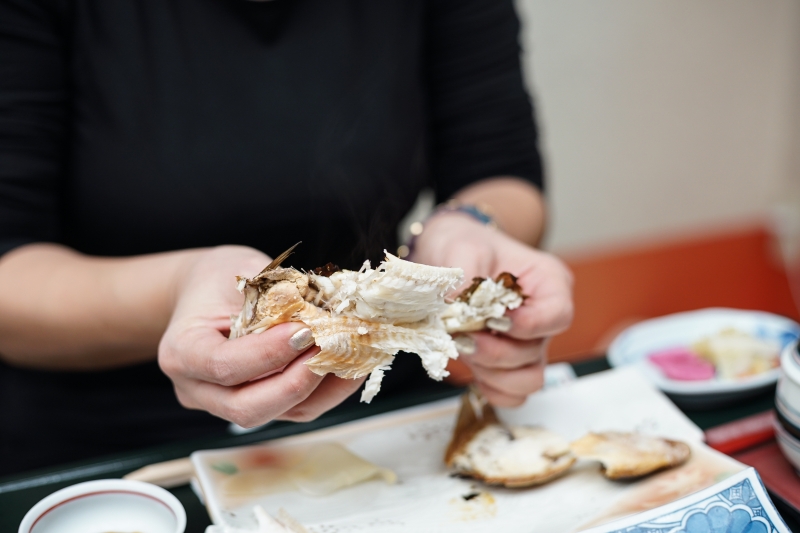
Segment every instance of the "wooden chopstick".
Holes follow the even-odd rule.
[[[149,465],[123,476],[123,479],[142,481],[150,483],[166,488],[171,488],[188,484],[194,475],[194,468],[189,457]]]

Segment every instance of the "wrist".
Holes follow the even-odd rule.
[[[424,231],[415,238],[413,249],[409,259],[420,263],[445,266],[464,266],[449,264],[451,251],[455,247],[460,249],[460,255],[467,252],[474,257],[489,257],[492,253],[491,249],[492,243],[500,234],[498,230],[483,224],[465,213],[453,211],[440,213],[432,217],[427,221]]]
[[[427,240],[431,233],[439,233],[438,227],[442,226],[441,220],[467,221],[466,227],[481,226],[488,229],[497,230],[498,226],[491,209],[483,205],[464,203],[456,199],[452,199],[438,206],[422,221],[413,222],[409,227],[410,239],[398,248],[398,256],[411,260],[416,256],[415,252],[420,240],[424,238]],[[449,222],[445,222],[444,227],[450,226]],[[456,223],[456,228],[462,225]]]
[[[487,209],[502,229],[504,233],[523,243],[536,247],[542,237],[545,225],[546,213],[544,199],[539,189],[525,180],[508,176],[504,177],[500,176],[486,179],[472,184],[457,192],[453,197],[458,201],[483,207]]]

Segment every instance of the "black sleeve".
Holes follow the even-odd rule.
[[[432,0],[429,5],[426,33],[426,71],[431,121],[432,176],[438,199],[446,199],[463,187],[478,180],[500,175],[520,177],[531,182],[541,190],[543,186],[542,166],[537,147],[537,136],[530,99],[525,89],[520,65],[519,24],[512,0]]]
[[[0,0],[0,255],[25,243],[57,240],[59,235],[58,190],[65,163],[67,103],[66,67],[63,32],[57,7],[40,0]]]

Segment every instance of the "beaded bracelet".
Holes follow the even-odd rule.
[[[466,214],[482,224],[494,228],[498,228],[498,224],[491,214],[489,208],[483,208],[473,204],[465,204],[453,199],[439,205],[422,221],[415,221],[409,227],[411,237],[407,243],[398,247],[397,252],[398,257],[402,258],[406,258],[410,256],[414,250],[417,238],[421,235],[424,230],[425,225],[434,217],[444,212],[458,212]]]

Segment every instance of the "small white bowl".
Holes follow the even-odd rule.
[[[21,522],[18,533],[77,533],[119,531],[139,531],[149,533],[183,533],[186,526],[186,513],[180,502],[169,492],[157,486],[139,481],[111,479],[85,482],[67,487],[47,496],[31,508]]]

